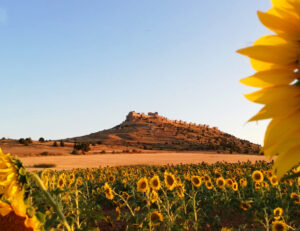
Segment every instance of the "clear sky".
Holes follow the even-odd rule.
[[[246,100],[242,94],[255,90],[240,84],[238,80],[254,73],[247,58],[237,54],[235,50],[250,45],[260,36],[269,33],[259,22],[256,13],[257,9],[264,11],[271,7],[270,0],[215,0],[209,1],[187,0],[49,0],[0,0],[0,103],[1,107],[0,120],[0,137],[20,138],[25,137],[55,139],[79,136],[115,126],[124,120],[127,113],[132,110],[139,112],[157,112],[171,119],[177,119],[216,126],[221,130],[257,143],[262,143],[267,122],[247,123],[245,122],[262,107]]]

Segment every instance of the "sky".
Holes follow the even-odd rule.
[[[87,1],[79,0],[25,0],[0,0],[0,7],[0,137],[17,138],[23,137],[57,139],[84,135],[101,130],[110,128],[124,121],[128,112],[134,110],[138,112],[156,112],[171,119],[175,119],[218,127],[220,130],[262,145],[265,130],[268,121],[247,123],[247,120],[259,110],[262,106],[248,101],[242,95],[257,90],[241,85],[238,80],[254,73],[247,58],[237,54],[236,50],[250,45],[261,36],[271,33],[260,24],[256,14],[257,10],[265,11],[272,6],[269,0],[233,0],[219,1],[179,0],[92,0]]]

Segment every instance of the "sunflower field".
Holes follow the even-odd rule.
[[[195,165],[139,166],[112,167],[87,169],[75,169],[68,171],[45,170],[35,173],[26,173],[21,163],[6,154],[0,153],[2,158],[0,162],[1,169],[0,174],[2,180],[0,190],[0,231],[22,230],[27,231],[43,230],[47,231],[62,230],[186,230],[299,230],[300,224],[300,177],[288,178],[288,176],[300,172],[300,167],[293,169],[280,183],[271,171],[272,164],[265,162],[256,162],[230,163],[220,162],[210,165],[203,163]],[[35,181],[31,175],[36,176],[39,180]]]

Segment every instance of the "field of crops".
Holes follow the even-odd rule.
[[[296,230],[300,225],[300,206],[299,190],[300,178],[288,179],[279,183],[276,178],[271,172],[271,164],[264,162],[257,162],[253,164],[249,163],[232,164],[224,163],[219,163],[208,165],[204,163],[195,165],[121,167],[84,169],[75,169],[71,171],[61,171],[45,170],[39,173],[46,187],[62,210],[69,224],[76,230],[145,230],[275,230]],[[64,229],[57,214],[41,194],[38,188],[34,187],[30,191],[30,195],[37,210],[44,214],[46,230],[52,228]]]

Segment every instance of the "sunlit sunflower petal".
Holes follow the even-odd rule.
[[[270,123],[266,131],[264,142],[263,152],[268,156],[272,156],[277,154],[279,154],[274,151],[280,142],[281,140],[285,139],[285,137],[289,138],[293,138],[291,137],[295,132],[295,131],[299,130],[300,126],[299,122],[300,118],[300,114],[299,110],[293,113],[292,113],[288,116],[281,118],[274,118]]]
[[[300,15],[300,2],[297,0],[271,0],[272,4],[275,9],[279,9],[293,13],[295,15]]]
[[[300,106],[298,102],[300,101],[300,96],[297,96],[296,99],[298,100],[287,101],[289,102],[284,101],[283,100],[281,104],[280,101],[265,105],[256,115],[252,117],[249,121],[255,121],[273,118],[281,117],[291,113],[296,109],[300,109]]]
[[[300,163],[300,145],[297,145],[285,152],[281,153],[275,161],[274,166],[274,171],[278,178],[281,178],[285,173],[286,172],[293,167],[294,167]]]
[[[287,171],[294,165],[299,164],[299,152],[296,147],[300,147],[300,89],[299,84],[300,75],[299,71],[300,67],[300,26],[300,0],[272,0],[273,7],[265,13],[258,11],[258,16],[261,22],[267,27],[276,33],[275,35],[268,35],[260,38],[250,47],[239,50],[238,52],[249,57],[252,67],[258,72],[252,76],[241,80],[242,84],[262,88],[261,90],[245,95],[248,100],[264,105],[265,106],[254,116],[249,120],[252,121],[266,119],[272,119],[265,133],[264,145],[261,151],[267,156],[273,156],[278,155],[275,166],[279,181],[283,174]]]
[[[254,87],[263,88],[272,86],[277,85],[288,84],[292,82],[299,74],[294,72],[293,70],[285,69],[270,69],[272,70],[261,71],[249,77],[243,79],[239,81],[245,85],[246,85]]]
[[[285,44],[280,46],[278,45],[275,46],[271,45],[258,45],[246,48],[239,50],[239,53],[243,54],[251,58],[263,61],[281,65],[290,65],[295,64],[298,58],[298,54],[295,50],[295,46],[292,45],[294,44]]]
[[[264,88],[258,91],[248,94],[244,94],[247,99],[256,103],[263,104],[268,104],[274,102],[278,102],[278,101],[294,99],[296,97],[300,95],[299,87],[295,86],[283,85],[279,86],[277,86],[266,88]]]
[[[290,16],[288,20],[282,18],[278,16],[277,11],[274,15],[274,11],[268,12],[266,13],[258,11],[258,16],[261,22],[267,27],[271,30],[275,32],[280,34],[283,33],[287,33],[291,36],[298,36],[300,32],[300,29],[298,25],[297,27],[297,23],[300,23],[300,19],[294,18],[296,17],[290,18],[293,16]]]

